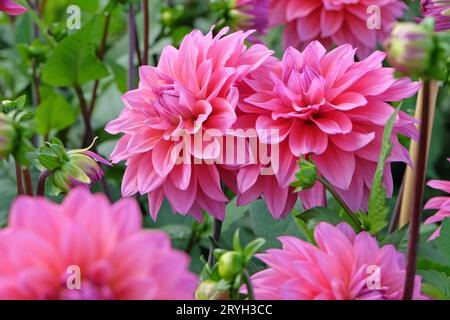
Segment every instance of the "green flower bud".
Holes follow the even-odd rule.
[[[231,251],[225,253],[220,257],[218,265],[218,272],[221,277],[226,280],[231,280],[237,276],[238,274],[242,272],[244,265],[244,260],[242,254],[235,251]]]
[[[15,145],[17,137],[17,133],[12,120],[4,113],[0,113],[0,160],[6,159],[13,152]]]
[[[309,189],[313,187],[317,178],[317,169],[313,163],[309,161],[303,160],[304,161],[299,161],[298,166],[299,164],[299,170],[295,173],[296,181],[290,185],[296,188],[295,192],[301,191],[305,189]]]
[[[409,76],[423,76],[431,67],[433,54],[435,50],[435,46],[433,26],[426,21],[420,24],[408,22],[397,23],[392,30],[389,40],[386,43],[386,50],[388,54],[387,58],[391,65],[403,74]]]
[[[221,290],[219,285],[217,284],[219,283],[212,280],[204,280],[197,289],[195,293],[195,298],[198,300],[229,300],[230,298],[228,290]]]
[[[98,155],[90,151],[89,148],[66,151],[62,142],[55,138],[47,146],[40,148],[37,158],[41,165],[47,169],[51,174],[52,187],[55,193],[66,192],[78,186],[87,186],[99,180],[103,177],[103,171],[98,163],[99,162],[110,166],[109,162]]]

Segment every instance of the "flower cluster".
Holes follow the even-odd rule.
[[[383,127],[394,110],[388,103],[412,96],[418,90],[419,84],[406,79],[395,80],[393,69],[381,67],[385,54],[379,51],[359,62],[354,61],[356,49],[346,44],[329,52],[318,42],[313,42],[302,52],[289,47],[281,61],[271,56],[271,51],[261,45],[245,46],[243,42],[248,33],[238,32],[225,36],[226,28],[215,37],[210,34],[203,36],[197,30],[186,37],[178,50],[170,46],[164,50],[158,67],[140,67],[140,88],[124,94],[125,109],[117,120],[112,121],[106,128],[111,134],[124,133],[111,156],[113,162],[128,161],[122,187],[123,196],[129,196],[138,192],[149,195],[151,216],[155,219],[163,198],[167,197],[175,212],[201,218],[201,209],[222,220],[227,199],[221,189],[221,180],[238,195],[238,205],[246,204],[262,196],[271,212],[276,218],[286,215],[295,204],[297,196],[291,187],[299,158],[303,156],[311,157],[321,175],[332,184],[353,209],[366,209],[372,181],[380,150]],[[270,154],[274,174],[262,174],[267,164],[260,161],[251,146],[242,146],[247,159],[258,159],[244,164],[228,163],[221,165],[206,163],[240,147],[221,143],[219,139],[231,134],[230,130],[253,130],[261,147],[266,146]],[[400,111],[391,137],[394,147],[385,169],[385,183],[388,193],[392,193],[392,179],[390,173],[390,163],[396,161],[410,162],[408,151],[398,142],[397,133],[416,139],[415,119]],[[324,204],[324,189],[319,183],[313,188],[300,193],[305,208]],[[200,133],[201,144],[191,144]]]

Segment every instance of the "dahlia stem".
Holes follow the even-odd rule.
[[[216,247],[215,243],[221,242],[220,241],[222,225],[222,221],[218,219],[214,219],[213,229],[213,233],[212,237],[214,241],[211,241],[208,258],[208,262],[212,267],[214,264],[214,256],[213,254]]]
[[[361,227],[361,223],[354,213],[340,196],[329,182],[324,178],[320,176],[319,175],[316,179],[329,191],[344,210],[357,228],[360,229]]]
[[[149,0],[143,0],[144,21],[144,47],[143,51],[142,64],[144,65],[148,65],[148,54],[149,46],[150,26],[150,17],[149,4]]]
[[[30,172],[29,168],[25,168],[22,170],[23,178],[23,179],[25,183],[25,190],[27,195],[29,196],[33,196],[33,192],[32,181]]]
[[[75,86],[75,91],[78,98],[81,111],[84,123],[85,129],[85,131],[83,141],[83,145],[87,144],[88,141],[92,141],[94,137],[93,132],[92,126],[91,126],[89,113],[88,106],[81,87],[79,85]]]
[[[426,157],[425,161],[427,161],[432,130],[435,110],[439,87],[439,82],[432,80],[429,82],[428,95],[425,94],[425,81],[418,95],[415,114],[415,118],[423,121],[422,116],[422,110],[426,100],[429,100],[425,103],[428,105],[429,109],[427,140],[427,148],[425,152]],[[405,187],[404,187],[400,210],[399,227],[400,228],[407,224],[411,219],[413,208],[413,200],[412,198],[414,190],[415,180],[415,172],[408,166],[406,169],[404,179]],[[417,142],[411,141],[410,149],[409,149],[414,169],[417,165],[417,161],[419,152],[419,147]]]
[[[394,232],[398,227],[400,215],[401,204],[404,192],[405,184],[405,180],[403,179],[401,184],[393,213],[391,219],[388,232],[390,234]]]
[[[46,170],[40,174],[38,181],[37,190],[37,196],[45,196],[45,184],[47,179],[50,175],[51,174],[50,171]]]
[[[420,112],[420,137],[418,143],[418,152],[416,153],[414,185],[412,199],[412,212],[409,237],[406,276],[404,289],[403,300],[412,300],[414,293],[414,286],[416,270],[416,264],[418,251],[420,220],[422,211],[424,187],[425,182],[429,139],[432,98],[432,83],[428,80],[423,82],[422,95],[422,106]]]
[[[25,193],[24,190],[22,174],[22,172],[20,164],[19,164],[17,160],[15,163],[15,167],[17,184],[17,191],[18,195],[22,195]]]
[[[129,39],[128,62],[128,89],[130,90],[134,89],[135,83],[135,74],[134,57],[136,50],[136,30],[134,20],[134,8],[132,3],[129,4],[128,23],[128,29],[129,27],[128,33]]]
[[[244,279],[243,279],[245,284],[246,284],[248,295],[248,300],[255,300],[254,288],[250,278],[250,276],[247,270],[244,270]]]
[[[111,17],[111,15],[109,12],[105,12],[105,18],[102,38],[99,50],[97,55],[100,61],[103,61],[105,56],[106,51],[106,47],[108,36]],[[101,80],[97,79],[94,84],[91,101],[90,100],[89,111],[89,118],[91,118],[96,103],[99,84]]]

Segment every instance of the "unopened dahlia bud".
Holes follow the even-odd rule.
[[[435,49],[435,44],[433,30],[433,24],[428,23],[426,20],[420,24],[409,22],[396,23],[386,44],[387,57],[390,64],[403,74],[409,76],[421,76],[428,71],[432,62],[432,56]]]
[[[425,17],[429,17],[434,18],[435,22],[435,30],[438,31],[450,30],[450,0],[422,0],[421,5],[422,15]]]
[[[218,270],[219,274],[222,278],[226,280],[230,280],[234,279],[237,275],[243,271],[244,265],[244,260],[242,254],[238,252],[234,251],[230,251],[223,254],[220,258],[218,264]]]
[[[51,174],[49,178],[56,193],[62,192],[66,192],[78,186],[88,186],[95,182],[103,178],[103,171],[100,166],[99,162],[104,164],[110,166],[109,162],[93,152],[89,151],[91,146],[85,149],[70,150],[66,151],[62,142],[55,138],[47,146],[40,149],[38,156],[38,160]]]
[[[226,300],[230,299],[229,293],[228,290],[221,288],[220,284],[218,282],[211,280],[205,280],[200,284],[195,293],[195,298],[198,300]]]
[[[223,23],[229,26],[234,30],[255,30],[260,35],[265,35],[268,26],[269,18],[270,0],[209,0],[214,11],[219,12],[223,18]],[[248,40],[256,41],[255,37],[251,38]]]
[[[17,137],[17,133],[12,120],[4,113],[0,113],[0,160],[6,159],[13,151],[15,143]]]
[[[311,162],[306,160],[302,160],[298,162],[299,168],[295,175],[296,179],[291,185],[296,188],[294,192],[298,192],[303,190],[312,188],[314,186],[317,176],[317,169],[315,165]]]

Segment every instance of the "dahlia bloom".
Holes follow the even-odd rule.
[[[436,209],[438,210],[436,214],[426,219],[425,224],[431,224],[443,221],[445,218],[450,217],[450,196],[439,196],[441,197],[436,197],[429,200],[425,205],[425,209]],[[435,189],[441,190],[449,194],[450,194],[450,181],[438,180],[432,180],[427,183],[427,185]],[[439,227],[431,236],[429,240],[432,240],[440,236],[441,227]],[[450,161],[450,158],[447,160]]]
[[[358,48],[358,55],[365,58],[375,49],[377,44],[383,41],[387,36],[391,24],[399,18],[407,7],[402,1],[398,0],[300,0],[272,0],[271,25],[277,25],[282,24],[286,25],[283,37],[284,47],[292,46],[302,49],[312,40],[319,40],[329,47],[333,44],[340,45],[348,43]],[[375,24],[369,29],[369,22]],[[376,16],[379,7],[380,17]],[[374,10],[369,12],[370,7]]]
[[[430,17],[434,18],[436,23],[435,28],[436,31],[442,31],[450,29],[450,0],[421,0],[421,5],[422,15],[425,17]]]
[[[148,194],[150,213],[155,220],[163,200],[166,196],[174,211],[184,215],[189,214],[201,220],[201,208],[218,219],[223,219],[227,198],[221,190],[220,168],[215,164],[222,154],[221,141],[236,120],[235,110],[239,97],[237,85],[249,73],[256,69],[273,53],[264,46],[257,44],[247,48],[243,41],[252,33],[241,31],[226,35],[228,29],[224,28],[214,38],[211,31],[205,36],[199,31],[194,31],[185,37],[178,50],[169,45],[163,50],[158,67],[145,66],[140,68],[140,83],[138,89],[126,93],[123,97],[125,108],[119,117],[108,124],[106,130],[111,134],[124,133],[110,157],[114,163],[125,160],[127,166],[122,184],[122,196],[130,196],[135,193]]]
[[[314,235],[317,246],[291,236],[284,236],[279,238],[283,246],[283,249],[270,249],[265,253],[256,256],[270,267],[252,276],[256,299],[263,300],[390,300],[402,300],[404,281],[406,272],[404,255],[396,250],[394,246],[390,245],[380,247],[376,239],[366,232],[356,234],[348,224],[342,223],[337,226],[322,222],[316,226]],[[415,277],[414,299],[426,299],[421,293],[421,279],[419,275]]]
[[[246,114],[238,121],[240,126],[250,128],[255,127],[261,142],[279,146],[279,163],[274,173],[280,188],[288,188],[293,181],[299,158],[311,156],[321,175],[330,182],[353,210],[362,209],[366,210],[374,173],[378,160],[384,126],[395,109],[387,103],[409,97],[418,91],[419,85],[406,78],[395,80],[393,68],[383,68],[382,64],[385,54],[379,51],[359,62],[354,61],[355,50],[349,45],[343,45],[328,53],[319,42],[312,42],[302,53],[292,48],[288,48],[281,62],[267,70],[262,67],[245,80],[247,86],[241,86],[241,101],[238,108]],[[389,163],[396,161],[410,163],[409,153],[399,142],[397,138],[398,133],[417,139],[416,120],[401,111],[396,120],[391,138],[393,142],[393,149],[386,166],[384,183],[390,195],[393,187]],[[299,193],[305,209],[324,204],[324,189],[319,182],[313,188]],[[249,173],[251,166],[244,166],[240,173],[244,179],[236,181],[240,192],[245,198],[254,191],[253,186],[260,182]],[[287,197],[280,197],[276,199],[279,210],[286,205]],[[278,136],[268,134],[266,128],[278,129]],[[281,213],[270,210],[276,216]],[[271,177],[264,177],[265,181]]]
[[[28,10],[27,9],[11,0],[0,0],[0,11],[3,11],[8,14],[13,16],[22,14],[26,12]]]
[[[92,195],[86,189],[76,189],[69,194],[62,204],[54,204],[43,198],[19,197],[11,209],[8,227],[0,231],[0,299],[135,299],[193,299],[197,280],[195,276],[188,271],[189,259],[185,254],[172,249],[169,237],[161,231],[142,231],[141,213],[135,200],[125,199],[111,205],[103,194]]]

